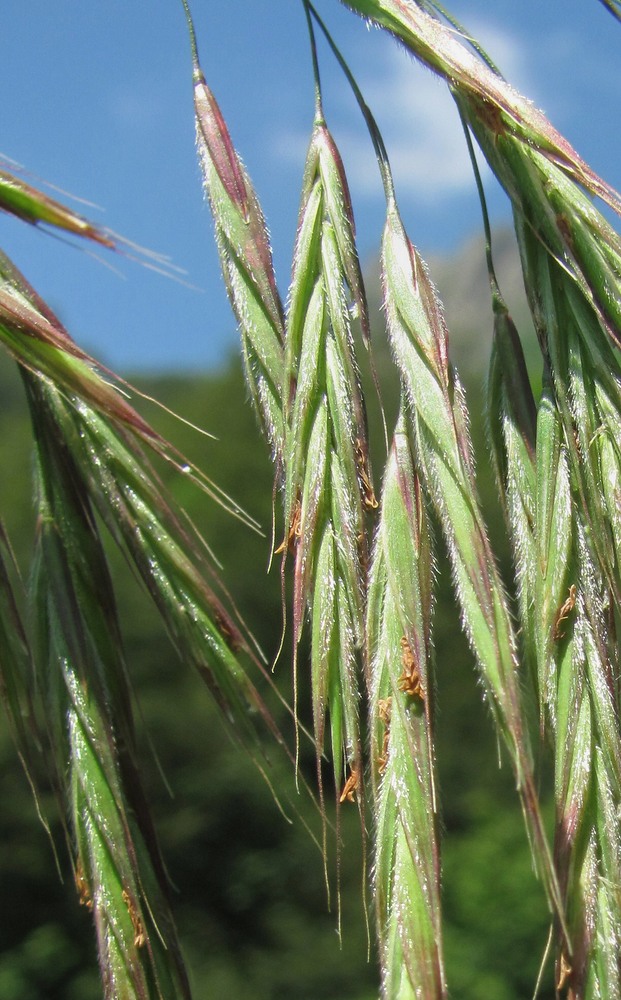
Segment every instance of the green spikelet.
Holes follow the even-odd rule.
[[[367,627],[371,670],[370,722],[374,809],[376,817],[375,848],[375,896],[383,978],[382,995],[387,998],[442,998],[447,995],[443,965],[440,907],[439,844],[433,756],[433,661],[431,645],[431,602],[433,561],[427,517],[414,467],[404,417],[399,419],[383,482],[380,518],[370,568]]]

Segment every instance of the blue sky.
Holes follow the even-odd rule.
[[[221,361],[238,345],[212,242],[209,210],[204,203],[195,152],[189,50],[181,4],[176,0],[107,0],[106,4],[73,0],[12,0],[3,20],[0,49],[3,102],[0,153],[21,163],[30,173],[98,206],[82,210],[104,225],[145,246],[169,255],[187,274],[189,287],[110,254],[100,260],[4,216],[0,218],[0,244],[65,322],[79,343],[120,371],[205,368]],[[312,78],[302,6],[295,0],[193,0],[202,63],[263,204],[273,238],[277,276],[284,296],[295,230],[301,173],[313,112]],[[619,133],[621,28],[596,0],[519,0],[446,0],[452,12],[481,40],[508,79],[541,107],[599,173],[619,188],[621,184],[621,139]],[[371,30],[334,0],[315,0],[346,55],[384,133],[409,234],[425,255],[455,248],[479,226],[480,214],[459,124],[442,84],[402,53],[378,31]],[[321,59],[326,115],[345,159],[354,201],[361,256],[369,258],[377,248],[383,215],[382,192],[372,154],[351,95],[324,46]],[[507,201],[488,176],[490,202],[495,220],[509,219]]]

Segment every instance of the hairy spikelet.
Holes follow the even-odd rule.
[[[53,199],[15,175],[4,170],[0,170],[0,209],[34,225],[49,225],[80,237],[89,239],[110,249],[116,248],[117,242],[112,234],[94,224],[55,199]]]
[[[589,176],[570,175],[545,152],[518,142],[513,135],[484,130],[475,120],[472,126],[492,167],[511,197],[517,212],[528,220],[533,232],[554,259],[560,262],[582,294],[595,309],[610,338],[618,347],[621,342],[621,310],[616,290],[621,274],[621,239],[596,209],[582,186],[592,195],[606,196]],[[618,212],[619,204],[617,195],[606,199]]]
[[[537,439],[536,551],[535,604],[537,609],[535,635],[538,670],[538,685],[542,723],[549,721],[554,729],[556,722],[556,666],[557,640],[564,628],[560,619],[560,612],[575,585],[570,567],[572,540],[570,479],[567,452],[551,383],[548,376],[544,384],[538,412]]]
[[[548,164],[558,167],[561,176],[571,179],[618,211],[621,206],[619,195],[597,175],[537,108],[508,84],[481,54],[483,50],[478,46],[475,52],[470,46],[471,39],[465,36],[461,42],[453,26],[444,24],[425,9],[428,5],[412,0],[340,0],[344,5],[391,32],[421,61],[447,81],[486,152],[496,139],[506,138],[517,151],[521,166],[514,175],[509,156],[503,149],[497,156],[489,149],[491,166],[502,181],[505,176],[508,193],[518,199],[526,189],[526,174],[519,169],[528,161],[530,153],[541,154]]]
[[[554,676],[556,681],[555,775],[556,815],[555,857],[564,900],[569,939],[568,948],[560,948],[557,955],[557,986],[569,989],[575,997],[590,996],[620,997],[621,985],[618,957],[621,934],[621,913],[618,889],[621,856],[618,812],[621,801],[621,775],[618,733],[618,703],[612,679],[616,666],[609,658],[607,644],[606,588],[591,558],[580,517],[575,519],[573,558],[578,585],[570,604],[562,606],[555,634]]]
[[[156,447],[165,443],[126,401],[116,388],[102,377],[94,360],[77,345],[55,315],[39,297],[8,258],[0,252],[0,342],[21,366],[36,375],[45,377],[67,392],[73,392],[107,415],[112,421],[132,429],[142,440]]]
[[[371,670],[370,725],[374,810],[376,818],[374,887],[383,980],[382,995],[387,998],[446,997],[442,950],[438,829],[433,756],[433,681],[431,639],[432,557],[428,521],[412,460],[405,419],[401,417],[395,433],[383,483],[380,518],[371,561],[367,618],[367,637]]]
[[[417,446],[425,476],[425,484],[439,508],[455,571],[467,630],[481,660],[485,662],[487,651],[496,647],[496,626],[489,617],[485,629],[490,638],[485,638],[481,627],[498,599],[489,577],[491,572],[495,584],[495,570],[475,496],[472,464],[461,390],[447,359],[447,338],[443,317],[423,265],[404,231],[396,208],[390,207],[383,242],[383,281],[389,333],[396,360],[401,372],[417,431]],[[487,681],[493,703],[499,707],[504,699],[503,679],[514,674],[513,642],[508,618],[505,614],[503,642],[499,645],[500,663],[490,663]],[[519,719],[518,705],[512,704],[506,712],[501,711],[502,726],[507,736],[511,731],[511,718]],[[459,518],[455,516],[460,503],[464,506]]]
[[[534,658],[541,724],[554,748],[556,813],[554,858],[563,909],[563,932],[558,943],[555,975],[557,988],[572,997],[619,996],[619,968],[612,954],[617,952],[621,924],[618,893],[609,887],[619,884],[619,771],[617,652],[611,641],[609,595],[592,553],[576,489],[577,481],[570,464],[582,435],[575,424],[570,428],[571,444],[566,441],[564,422],[547,365],[537,418],[536,457],[510,448],[519,424],[504,434],[504,461],[507,468],[508,523],[515,551],[521,592],[520,618],[525,646]],[[509,500],[513,475],[515,491],[528,507],[528,518],[520,520],[518,507]],[[565,346],[572,341],[570,325],[562,327]],[[582,393],[592,402],[597,396],[581,383]],[[524,559],[524,535],[531,558]],[[529,595],[533,606],[524,606]],[[571,394],[574,405],[578,388]]]
[[[307,612],[311,620],[314,723],[318,752],[322,752],[326,713],[330,716],[336,787],[340,787],[344,761],[350,768],[348,795],[362,779],[358,712],[359,684],[357,659],[363,644],[365,541],[364,510],[377,506],[370,480],[365,412],[353,344],[350,311],[356,307],[366,333],[366,309],[354,239],[354,228],[345,177],[340,157],[323,120],[316,121],[306,161],[287,322],[286,365],[288,383],[285,506],[286,543],[294,549],[293,639],[297,649]]]
[[[32,652],[27,625],[22,609],[24,602],[23,584],[17,572],[9,541],[0,522],[0,650],[0,697],[3,702],[12,738],[33,790],[36,790],[34,778],[35,767],[34,763],[41,745],[41,740],[35,710],[32,680],[34,669]]]
[[[112,533],[127,549],[152,597],[160,609],[175,642],[206,679],[229,719],[236,718],[241,732],[248,732],[247,697],[252,707],[269,717],[236,652],[251,645],[235,622],[223,596],[216,592],[222,588],[207,560],[200,556],[205,547],[190,522],[177,512],[150,464],[143,446],[193,476],[193,470],[147,424],[116,389],[100,375],[91,359],[79,350],[61,324],[5,257],[0,262],[0,292],[18,305],[20,323],[9,321],[0,309],[0,336],[17,360],[46,389],[49,409],[58,422],[59,433],[88,483],[91,499]]]
[[[548,360],[571,468],[585,517],[590,527],[589,534],[594,560],[601,567],[611,591],[617,610],[621,610],[621,594],[618,580],[619,570],[612,533],[617,517],[609,518],[604,492],[600,489],[601,471],[597,438],[608,436],[615,440],[621,403],[621,368],[617,352],[611,346],[596,307],[588,304],[567,272],[548,254],[533,234],[527,221],[523,220],[517,230],[531,309],[544,355]]]
[[[72,236],[89,241],[140,263],[144,266],[173,279],[179,270],[167,256],[142,247],[111,231],[91,221],[68,206],[28,183],[16,173],[0,169],[0,211],[14,216],[22,221],[44,229],[60,230],[62,236]],[[17,168],[16,164],[11,162],[10,167]],[[0,167],[4,162],[0,155]]]
[[[395,358],[400,370],[413,415],[418,459],[425,488],[434,502],[447,543],[465,628],[475,654],[495,721],[507,745],[514,768],[536,860],[544,878],[550,901],[557,913],[561,912],[557,885],[542,824],[534,782],[533,767],[518,684],[516,645],[502,584],[488,540],[477,497],[463,394],[447,358],[447,332],[439,304],[421,261],[407,237],[393,201],[389,206],[382,251],[383,280],[389,334]]]
[[[35,655],[37,687],[44,704],[42,714],[47,762],[55,788],[61,795],[61,815],[70,802],[71,833],[75,854],[75,881],[81,902],[93,912],[105,998],[174,998],[191,996],[167,900],[168,889],[134,758],[134,735],[121,641],[110,580],[82,474],[66,448],[47,389],[29,375],[24,378],[37,442],[40,517],[32,586],[32,613],[38,639]]]
[[[254,739],[257,712],[272,728],[271,717],[240,659],[240,651],[251,653],[249,642],[224,600],[217,577],[203,556],[204,544],[189,521],[172,507],[145,458],[123,434],[114,433],[98,413],[83,403],[72,405],[57,397],[55,403],[62,432],[75,459],[83,470],[92,502],[113,536],[132,562],[157,608],[183,660],[195,667],[205,681],[227,719],[244,738]]]
[[[283,439],[284,318],[274,275],[269,237],[259,202],[244,168],[236,152],[221,112],[195,59],[194,78],[194,96],[197,142],[205,188],[212,211],[220,260],[230,302],[238,322],[241,336],[245,375],[256,408],[275,458],[282,457]]]
[[[168,903],[168,888],[134,758],[133,725],[114,601],[96,524],[96,512],[139,572],[184,660],[194,665],[209,686],[233,731],[256,752],[259,719],[279,742],[281,737],[239,654],[242,649],[260,666],[205,555],[202,540],[186,517],[173,504],[149,461],[148,450],[200,481],[198,474],[147,424],[72,340],[62,325],[5,257],[0,260],[0,339],[21,366],[29,401],[38,457],[40,483],[38,540],[33,573],[32,616],[39,639],[34,650],[26,644],[8,574],[3,573],[0,627],[6,630],[13,621],[14,635],[5,650],[1,672],[18,748],[30,775],[39,770],[41,749],[48,777],[61,802],[61,815],[69,815],[76,886],[82,902],[93,911],[106,998],[173,998],[190,996]],[[35,669],[37,682],[29,692],[26,677],[28,670]]]
[[[535,672],[536,659],[534,633],[537,613],[534,589],[536,553],[535,532],[536,479],[535,460],[535,432],[536,410],[519,335],[503,301],[496,291],[493,296],[494,314],[494,331],[487,387],[487,412],[488,430],[497,481],[512,542],[521,625],[521,646],[531,670]]]
[[[555,859],[563,896],[568,940],[557,948],[556,983],[576,996],[621,996],[621,974],[616,956],[621,928],[621,905],[616,887],[619,883],[619,810],[621,803],[619,732],[619,657],[615,631],[619,612],[618,510],[616,499],[618,452],[613,426],[618,428],[621,409],[619,360],[610,343],[608,326],[595,302],[589,304],[574,280],[547,252],[524,221],[518,231],[531,308],[547,366],[537,428],[537,650],[542,715],[547,718],[554,751],[556,808]]]

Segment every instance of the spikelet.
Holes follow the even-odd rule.
[[[229,720],[235,718],[240,732],[250,735],[248,703],[273,727],[262,701],[237,654],[243,648],[249,651],[251,643],[235,622],[217,577],[204,554],[204,544],[187,518],[175,507],[149,462],[144,446],[192,476],[194,472],[166,441],[156,434],[118,390],[100,375],[94,362],[77,347],[65,329],[6,258],[0,258],[0,338],[34,381],[46,387],[49,409],[58,423],[58,433],[87,480],[91,500],[110,529],[112,536],[124,544],[146,587],[161,611],[173,640],[206,679]],[[2,311],[2,292],[14,308],[11,320]]]
[[[94,241],[109,249],[114,249],[119,243],[111,233],[97,226],[76,212],[32,186],[16,175],[0,169],[0,209],[34,225],[49,225],[74,235]]]
[[[491,140],[504,136],[513,138],[521,153],[539,150],[550,164],[557,165],[564,175],[607,203],[617,212],[621,207],[620,195],[595,173],[539,110],[504,80],[477,44],[476,52],[470,47],[471,37],[464,37],[462,43],[453,25],[446,25],[413,0],[342,0],[344,5],[388,30],[405,45],[408,50],[448,83],[480,141],[485,134]],[[520,192],[521,183],[506,185],[511,196]],[[497,160],[491,165],[495,171]]]
[[[615,886],[619,885],[621,778],[619,743],[619,657],[615,626],[619,611],[618,457],[617,434],[621,412],[619,359],[607,336],[606,325],[594,303],[589,305],[572,277],[542,247],[524,219],[517,231],[534,320],[547,364],[537,429],[536,605],[538,609],[536,639],[542,716],[546,717],[554,753],[556,809],[555,861],[561,886],[568,938],[557,946],[556,985],[578,996],[620,996],[621,980],[617,958],[621,932],[621,904]]]
[[[431,640],[432,557],[428,519],[412,460],[404,416],[400,416],[382,484],[381,513],[370,566],[367,624],[371,678],[370,718],[372,783],[376,818],[374,884],[382,975],[382,997],[441,998],[447,996],[442,951],[438,822],[434,775],[433,734],[433,663]]]
[[[234,147],[226,124],[216,101],[208,86],[195,54],[194,71],[194,97],[197,143],[205,188],[212,211],[220,260],[230,302],[239,325],[246,381],[273,454],[277,461],[282,455],[284,432],[283,424],[284,330],[283,312],[275,281],[269,237],[261,208],[251,183]]]
[[[287,320],[286,365],[288,387],[286,413],[287,423],[285,505],[286,544],[294,549],[293,642],[297,650],[307,612],[311,622],[311,662],[314,720],[318,754],[322,752],[326,713],[330,715],[332,750],[337,789],[343,784],[343,764],[349,766],[347,797],[362,777],[358,706],[360,683],[358,657],[363,645],[364,595],[364,571],[367,560],[364,512],[377,506],[370,477],[365,412],[353,342],[350,311],[355,308],[367,332],[366,307],[354,238],[353,219],[342,161],[324,121],[316,119],[306,161]]]
[[[506,743],[515,772],[536,863],[543,877],[551,905],[562,921],[562,909],[537,798],[528,735],[524,719],[517,672],[516,643],[501,580],[492,553],[477,498],[463,393],[447,357],[447,333],[441,309],[421,260],[405,234],[394,200],[389,202],[382,251],[383,282],[389,337],[413,414],[417,454],[423,483],[434,503],[445,536],[466,633],[475,654],[494,719]]]
[[[43,700],[41,710],[43,742],[47,765],[60,800],[61,816],[69,803],[70,832],[75,854],[75,879],[80,901],[93,912],[105,1000],[154,997],[164,1000],[191,996],[169,908],[167,882],[141,785],[136,761],[129,692],[112,587],[84,478],[73,460],[56,423],[53,394],[30,374],[24,380],[36,436],[40,518],[32,577],[31,612],[36,634],[35,653],[37,696]]]
[[[538,612],[535,596],[536,552],[535,531],[536,483],[535,453],[536,410],[519,334],[498,291],[493,289],[494,331],[487,384],[487,425],[497,482],[512,545],[519,607],[521,648],[532,675],[536,678],[535,625]]]

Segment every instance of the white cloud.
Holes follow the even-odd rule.
[[[410,194],[431,198],[459,192],[472,185],[472,172],[460,123],[454,104],[445,84],[437,77],[416,63],[401,49],[394,46],[383,52],[381,58],[376,60],[367,76],[360,83],[365,99],[376,117],[385,142],[398,192],[403,196]],[[352,187],[360,194],[370,194],[378,191],[378,173],[367,137],[362,129],[347,126],[338,132]]]
[[[433,196],[441,191],[445,195],[462,189],[471,183],[471,170],[461,128],[453,102],[444,84],[428,71],[412,64],[412,60],[400,49],[394,47],[361,85],[366,101],[375,114],[386,145],[396,185],[402,195],[414,190]],[[346,159],[351,183],[362,194],[377,191],[378,175],[368,139],[362,130],[346,128],[340,131],[343,154]]]
[[[417,62],[393,42],[374,33],[373,44],[364,50],[370,54],[365,71],[356,75],[364,97],[376,117],[386,145],[398,192],[402,196],[414,195],[432,200],[472,189],[473,175],[460,121],[453,101],[444,82]],[[353,191],[359,197],[375,197],[381,190],[379,174],[370,142],[360,116],[353,118],[351,96],[343,85],[339,116],[328,113],[329,122],[335,133]],[[487,24],[473,29],[473,35],[481,40],[505,76],[519,87],[523,86],[527,75],[520,45],[510,36]],[[309,137],[293,130],[279,133],[274,144],[276,154],[290,162],[300,163]]]
[[[166,85],[166,81],[147,79],[133,79],[126,79],[110,88],[107,97],[107,106],[110,117],[117,127],[145,132],[155,127],[163,116],[170,113],[171,102],[170,93],[172,88]]]

